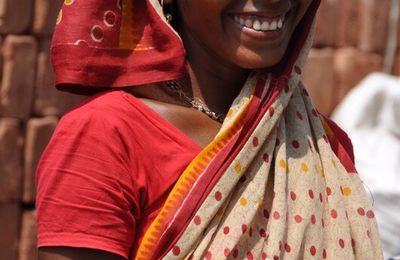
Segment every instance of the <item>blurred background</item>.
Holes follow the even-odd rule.
[[[396,76],[400,75],[399,36],[399,0],[322,0],[322,5],[319,11],[314,46],[303,74],[304,80],[320,112],[335,119],[350,135],[354,143],[356,152],[363,155],[356,158],[359,171],[365,181],[367,191],[374,202],[377,218],[380,223],[386,257],[400,255],[400,191],[400,174],[395,171],[400,168],[400,82]],[[0,0],[0,77],[1,81],[0,88],[0,259],[19,260],[36,259],[35,195],[34,174],[37,163],[43,150],[47,143],[60,116],[71,107],[81,101],[82,97],[56,91],[53,86],[53,75],[49,60],[49,50],[52,31],[62,0]],[[370,173],[371,168],[382,170]],[[383,71],[387,74],[369,74]],[[387,166],[384,170],[380,167],[383,163]]]

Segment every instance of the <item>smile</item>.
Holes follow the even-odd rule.
[[[285,15],[278,17],[273,18],[265,17],[250,15],[244,15],[240,14],[242,15],[235,15],[233,16],[233,20],[240,25],[246,28],[251,29],[257,31],[267,32],[268,31],[276,31],[281,29],[284,25],[285,19]]]

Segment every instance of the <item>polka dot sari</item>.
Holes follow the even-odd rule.
[[[349,142],[341,131],[331,122],[318,113],[301,82],[301,71],[311,46],[314,16],[320,0],[314,0],[294,35],[284,60],[272,71],[254,71],[235,100],[218,134],[212,142],[200,152],[183,173],[154,221],[147,231],[133,259],[335,259],[382,259],[379,237],[371,204],[352,162]],[[185,73],[184,52],[180,39],[163,18],[160,5],[157,0],[111,0],[107,1],[83,0],[66,0],[58,19],[52,47],[57,87],[69,91],[83,93],[100,88],[131,86],[168,80],[180,77]],[[85,16],[79,15],[71,19],[71,14],[78,14],[80,10],[85,10]],[[64,57],[78,57],[73,60]]]

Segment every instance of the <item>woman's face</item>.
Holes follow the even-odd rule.
[[[221,59],[239,67],[248,69],[263,68],[270,67],[278,63],[282,58],[288,46],[289,41],[295,28],[304,15],[312,0],[174,0],[178,2],[181,19],[181,23],[180,32],[194,40],[197,45],[216,55],[215,56]],[[185,41],[186,48],[192,48],[191,44],[187,45]]]

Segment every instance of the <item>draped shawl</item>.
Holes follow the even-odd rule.
[[[314,19],[320,0],[313,0],[307,12],[295,31],[284,58],[273,71],[259,70],[253,71],[229,111],[220,131],[211,143],[198,154],[181,175],[161,210],[147,231],[132,259],[364,259],[382,259],[381,249],[372,206],[353,164],[351,144],[346,135],[333,123],[318,113],[301,81],[302,69],[311,46]],[[59,15],[52,45],[52,60],[55,71],[57,88],[77,93],[91,93],[104,89],[140,85],[179,78],[186,74],[184,47],[179,36],[166,22],[159,2],[155,0],[65,0]]]

